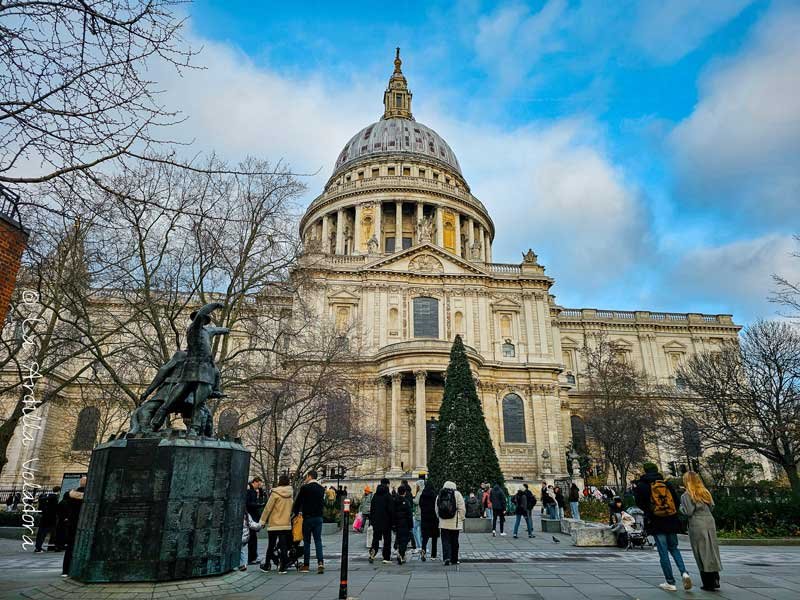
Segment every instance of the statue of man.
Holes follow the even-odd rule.
[[[203,429],[204,413],[203,409],[207,400],[211,396],[218,372],[213,360],[211,343],[214,336],[228,334],[230,329],[221,327],[210,327],[211,318],[210,313],[224,306],[219,303],[211,303],[190,314],[191,322],[187,330],[187,347],[185,360],[176,373],[176,383],[170,387],[167,399],[157,410],[151,421],[154,430],[160,429],[169,413],[174,412],[178,405],[189,401],[189,396],[193,395],[192,430],[200,435]]]

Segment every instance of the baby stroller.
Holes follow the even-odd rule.
[[[647,546],[653,547],[653,545],[650,541],[645,527],[644,512],[637,507],[632,507],[626,512],[634,518],[635,524],[632,531],[628,531],[628,543],[626,549],[637,548],[641,549]]]
[[[294,541],[290,535],[288,538],[289,546],[287,549],[287,558],[286,569],[293,568],[293,567],[298,569],[302,566],[303,558],[303,544],[302,540],[298,542]],[[279,564],[279,548],[276,547],[271,556],[267,556],[266,559],[273,565],[277,567]]]

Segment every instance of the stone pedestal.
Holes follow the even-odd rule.
[[[245,493],[249,466],[249,453],[240,443],[184,436],[178,437],[139,437],[116,440],[97,446],[92,454],[87,487],[80,518],[70,575],[81,582],[165,581],[226,573],[239,566]]]

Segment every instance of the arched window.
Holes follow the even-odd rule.
[[[503,405],[504,438],[507,443],[526,443],[523,401],[517,394],[511,393],[504,397]]]
[[[340,306],[336,308],[335,319],[335,324],[336,332],[340,334],[344,333],[349,326],[350,312],[349,307],[345,306]]]
[[[501,338],[512,338],[512,321],[510,315],[503,315],[500,319]]]
[[[462,312],[457,311],[454,316],[454,324],[455,334],[461,335],[463,336],[465,332],[464,323],[464,317]]]
[[[329,437],[333,437],[346,438],[350,436],[351,428],[351,402],[350,395],[345,391],[338,391],[330,394],[327,399],[326,404],[326,432]]]
[[[585,425],[583,419],[575,414],[570,417],[571,425],[573,448],[579,452],[585,452],[587,448]]]
[[[91,451],[96,443],[97,439],[100,416],[100,412],[98,408],[94,407],[86,407],[80,411],[72,444],[72,450],[77,451]]]
[[[389,309],[389,332],[392,333],[397,334],[399,330],[399,313],[398,309],[394,307]]]
[[[414,337],[439,338],[438,317],[438,299],[429,297],[418,297],[413,300]]]
[[[235,436],[236,432],[238,428],[240,415],[235,409],[226,409],[220,415],[218,423],[218,434],[221,436]]]

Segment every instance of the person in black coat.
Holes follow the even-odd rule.
[[[43,494],[38,498],[38,508],[41,513],[41,516],[37,533],[34,552],[38,553],[43,552],[42,546],[48,535],[55,530],[57,522],[58,514],[59,493],[61,488],[57,486],[53,488],[52,492]]]
[[[532,516],[532,512],[537,502],[536,497],[529,488],[527,484],[523,484],[524,491],[526,496],[528,512],[528,515],[532,523],[533,521]]]
[[[257,476],[250,481],[246,494],[246,511],[254,521],[258,522],[266,502],[266,496],[263,487],[263,480]],[[248,564],[256,564],[259,562],[258,557],[257,537],[256,532],[251,532],[248,541]]]
[[[559,486],[554,487],[555,499],[557,506],[558,518],[563,520],[564,516],[565,503],[565,498],[561,489]]]
[[[65,553],[62,565],[62,576],[67,577],[69,573],[74,545],[78,527],[78,522],[81,508],[83,504],[84,494],[87,482],[87,478],[84,476],[80,479],[78,487],[66,493],[60,504],[61,508],[60,515],[65,521],[64,525],[66,533],[65,542]]]
[[[419,504],[420,514],[421,536],[421,546],[420,557],[422,561],[426,560],[427,541],[431,539],[431,552],[430,557],[435,560],[437,556],[437,548],[439,536],[439,530],[438,526],[439,522],[435,509],[437,493],[430,484],[426,484],[420,496]]]
[[[391,534],[394,521],[394,498],[389,492],[388,480],[383,479],[377,488],[371,504],[370,513],[370,522],[373,528],[373,539],[369,554],[369,561],[373,562],[378,550],[378,546],[382,543],[383,563],[391,564]]]
[[[413,527],[413,516],[410,496],[407,493],[407,488],[402,486],[398,490],[397,496],[394,502],[393,513],[393,527],[396,532],[396,536],[398,551],[398,564],[402,565],[405,561],[405,554],[411,535],[411,530]]]
[[[516,493],[512,500],[515,506],[515,512],[516,518],[513,533],[515,540],[518,536],[518,530],[521,519],[525,519],[528,531],[528,537],[530,538],[534,537],[527,500],[527,496],[524,489],[520,489]]]
[[[292,507],[292,515],[302,514],[303,518],[303,565],[299,572],[309,572],[311,540],[313,536],[319,574],[324,573],[324,559],[322,539],[323,508],[325,489],[318,483],[316,470],[312,469],[307,474],[304,485],[299,490]]]
[[[500,522],[500,535],[505,537],[504,527],[505,519],[506,497],[505,493],[499,484],[495,484],[490,493],[490,500],[492,507],[492,512],[493,516],[492,523],[492,532],[493,538],[497,533],[496,525],[498,518]]]
[[[671,555],[682,576],[684,588],[688,590],[692,587],[691,579],[687,571],[679,549],[677,536],[681,527],[677,509],[681,505],[677,492],[672,485],[666,482],[654,463],[645,463],[644,468],[645,473],[640,479],[633,491],[637,506],[644,511],[646,528],[649,534],[653,535],[659,555],[661,566],[665,579],[665,583],[659,586],[668,591],[675,591],[675,580],[669,558]],[[664,484],[672,498],[674,509],[674,514],[654,514],[654,508],[652,504],[652,486],[657,483]]]

